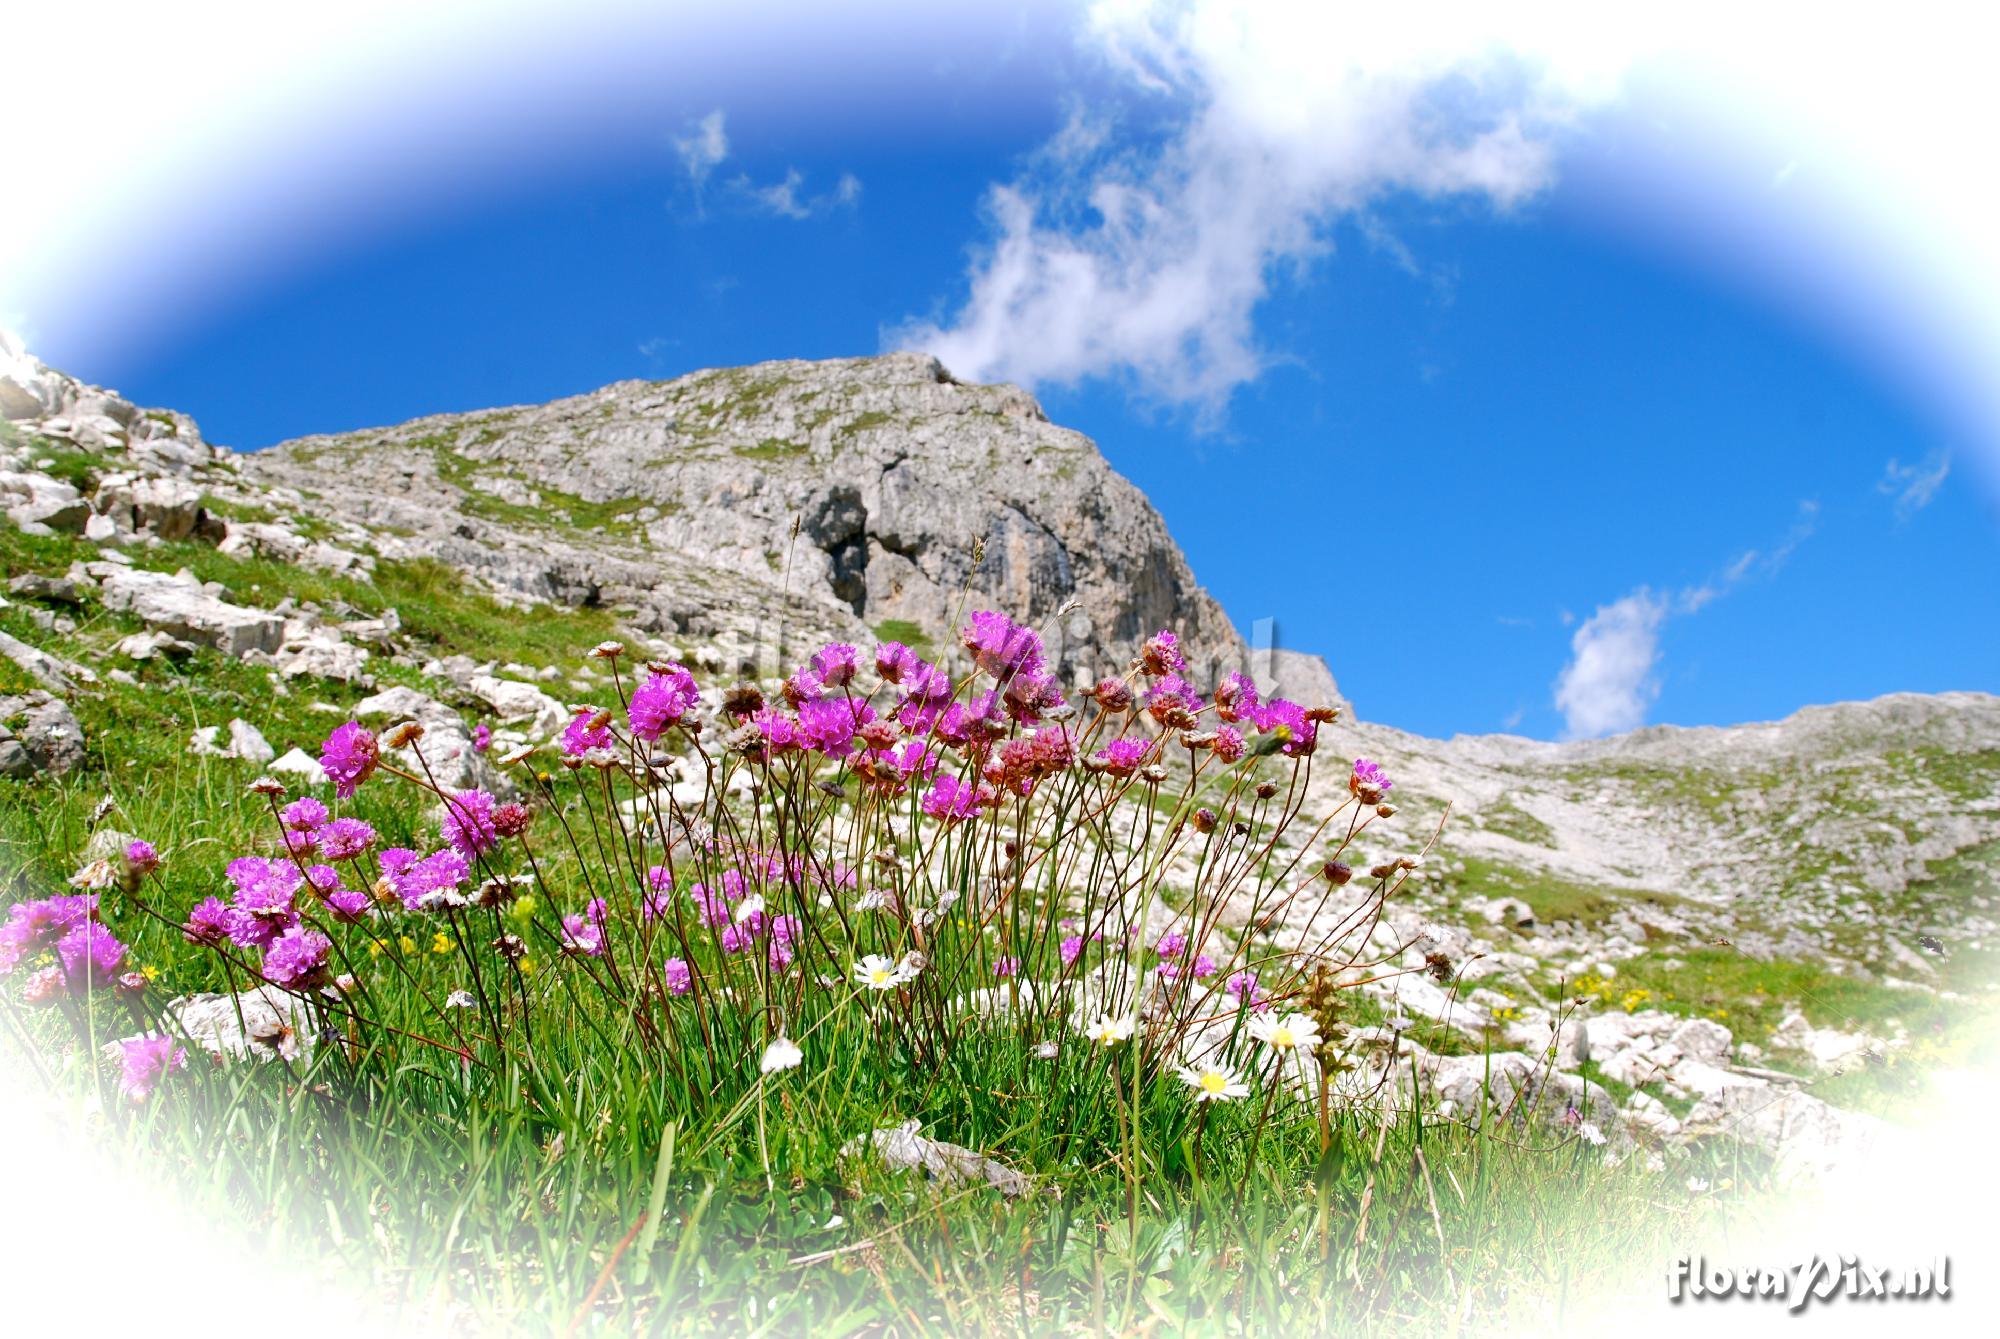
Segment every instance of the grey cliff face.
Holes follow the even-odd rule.
[[[935,635],[983,605],[1038,624],[1076,675],[1120,669],[1142,638],[1173,626],[1198,656],[1226,669],[1244,663],[1244,646],[1221,608],[1199,585],[1157,511],[1079,434],[1051,424],[1031,396],[1011,386],[965,386],[928,356],[901,355],[825,362],[790,361],[695,373],[666,383],[625,382],[549,405],[424,418],[384,431],[306,438],[243,459],[249,477],[315,495],[315,503],[368,526],[405,532],[404,545],[471,569],[525,598],[632,608],[638,626],[679,637],[751,637],[753,618],[784,616],[815,633],[866,636],[888,623]]]

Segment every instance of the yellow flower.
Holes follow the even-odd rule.
[[[536,969],[536,961],[530,957],[523,957],[518,965],[519,971],[524,975],[532,975]]]
[[[148,964],[140,969],[142,974],[146,980],[150,982],[158,980],[160,973],[160,969],[154,965]]]
[[[454,944],[450,937],[442,930],[434,933],[430,948],[431,953],[442,955],[454,952]]]
[[[413,954],[417,952],[418,946],[415,940],[406,934],[398,938],[398,947],[403,954]]]

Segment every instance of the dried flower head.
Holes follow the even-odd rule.
[[[390,729],[382,739],[382,746],[391,749],[405,748],[423,738],[426,730],[421,723],[413,720],[400,723]]]

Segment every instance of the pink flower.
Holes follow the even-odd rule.
[[[677,957],[666,959],[662,969],[662,979],[669,993],[679,996],[688,994],[692,988],[692,973],[686,961]]]
[[[442,830],[446,841],[468,859],[476,858],[498,847],[499,839],[494,822],[495,799],[484,790],[464,790],[445,800]]]
[[[280,813],[281,821],[286,828],[299,832],[314,832],[328,821],[329,815],[325,805],[318,799],[311,797],[303,797],[285,806]]]
[[[120,1092],[134,1103],[145,1101],[168,1072],[186,1067],[186,1051],[167,1036],[126,1039],[122,1043]]]
[[[232,921],[230,910],[217,898],[211,896],[195,905],[182,929],[184,938],[191,943],[214,946],[229,938]]]
[[[962,631],[961,640],[979,668],[1003,680],[1023,671],[1040,673],[1043,663],[1043,649],[1039,636],[1029,628],[1015,624],[1006,615],[993,611],[979,611],[974,613],[968,626]]]
[[[324,743],[320,762],[329,779],[335,782],[337,795],[342,799],[351,798],[359,787],[375,773],[379,760],[379,751],[375,735],[353,720],[335,729]]]
[[[693,678],[686,668],[676,663],[667,663],[661,668],[653,669],[646,680],[632,692],[628,713],[632,734],[649,742],[657,740],[666,730],[680,723],[699,703],[699,691]]]
[[[973,787],[963,784],[951,775],[940,775],[922,801],[922,810],[933,818],[948,823],[952,823],[977,816],[985,804],[985,797]]]
[[[476,752],[483,754],[489,750],[491,745],[491,729],[486,723],[476,725],[472,733],[473,746]]]
[[[56,945],[65,981],[72,993],[83,994],[96,987],[108,987],[114,984],[127,950],[106,927],[96,921],[85,921],[68,931]]]
[[[1151,741],[1130,737],[1125,737],[1112,741],[1099,750],[1094,758],[1103,771],[1114,777],[1128,777],[1147,761],[1153,747]]]
[[[582,915],[571,914],[562,918],[562,947],[564,952],[576,955],[598,957],[603,956],[605,950],[601,925]]]
[[[1381,797],[1393,788],[1393,783],[1378,764],[1364,758],[1356,758],[1350,778],[1350,792],[1362,797],[1364,803],[1378,803]]]
[[[149,842],[142,840],[133,840],[126,849],[125,856],[127,867],[134,876],[143,877],[154,872],[160,864],[160,857],[155,847]]]
[[[886,642],[878,645],[875,654],[876,667],[882,678],[888,683],[900,683],[923,663],[908,646],[899,642]]]
[[[1062,962],[1066,966],[1073,965],[1080,956],[1084,947],[1084,942],[1081,936],[1072,935],[1064,938],[1060,941],[1059,950]]]
[[[831,688],[839,688],[851,682],[858,670],[858,651],[854,646],[840,643],[828,643],[813,656],[812,667],[822,683]]]
[[[1020,963],[1018,957],[1011,955],[1004,955],[994,962],[993,973],[996,978],[1005,979],[1014,977],[1019,973]]]
[[[1211,746],[1212,753],[1223,764],[1232,764],[1240,760],[1246,752],[1246,745],[1243,735],[1233,727],[1228,725],[1219,725],[1215,731],[1215,738]]]
[[[1143,672],[1154,677],[1179,673],[1185,669],[1185,661],[1179,647],[1178,639],[1172,631],[1163,629],[1143,644],[1140,658]]]
[[[610,750],[613,746],[613,737],[607,723],[597,721],[601,714],[596,708],[580,707],[562,733],[561,748],[566,757],[579,758],[593,750]]]
[[[278,937],[266,948],[262,966],[263,976],[274,984],[289,990],[304,991],[324,984],[328,974],[328,962],[333,943],[324,934],[298,926]]]
[[[319,831],[319,853],[325,860],[337,862],[355,858],[364,853],[374,844],[376,837],[374,829],[365,821],[350,817],[342,817],[331,821]]]
[[[1225,677],[1214,691],[1213,696],[1218,718],[1224,722],[1233,722],[1250,714],[1258,706],[1259,696],[1253,681],[1242,672],[1233,672]]]

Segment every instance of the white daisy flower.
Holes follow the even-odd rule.
[[[1319,1040],[1319,1023],[1307,1014],[1294,1012],[1280,1016],[1258,1015],[1249,1022],[1248,1029],[1253,1038],[1278,1051],[1304,1050],[1309,1052],[1315,1049]]]
[[[1127,1040],[1134,1034],[1135,1020],[1131,1016],[1113,1017],[1106,1014],[1085,1027],[1085,1037],[1093,1043],[1108,1048]]]
[[[803,1056],[801,1048],[787,1037],[780,1035],[766,1047],[760,1061],[760,1073],[767,1074],[795,1068],[801,1064]]]
[[[903,983],[902,967],[894,960],[880,954],[870,954],[864,956],[853,968],[854,979],[860,984],[872,990],[887,991]]]
[[[1194,1091],[1194,1100],[1201,1102],[1238,1099],[1248,1096],[1249,1088],[1230,1071],[1212,1066],[1205,1066],[1200,1068],[1182,1067],[1179,1071],[1181,1079]]]

